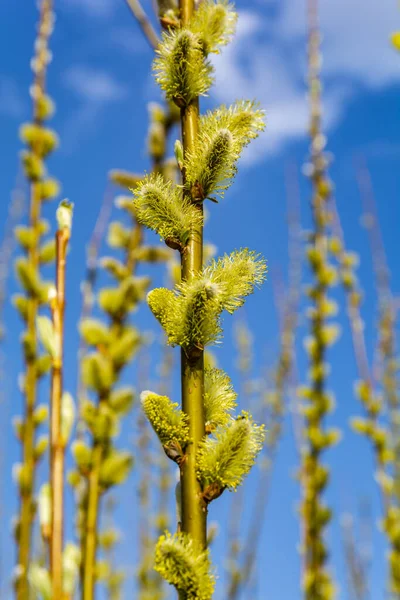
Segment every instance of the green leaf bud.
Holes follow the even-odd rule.
[[[72,598],[76,589],[78,583],[81,560],[81,550],[75,545],[68,542],[65,546],[63,554],[63,591],[67,598]]]
[[[87,345],[96,347],[103,346],[107,347],[109,343],[110,337],[109,330],[105,324],[98,320],[93,318],[87,318],[80,322],[79,329],[80,333],[82,337]]]
[[[57,147],[58,143],[58,137],[54,131],[33,123],[28,123],[21,126],[20,131],[20,139],[29,146],[34,153],[41,157],[45,157]]]
[[[120,170],[113,170],[109,172],[109,177],[112,182],[128,190],[134,189],[141,180],[143,176],[141,175]]]
[[[114,450],[104,459],[100,471],[100,484],[104,489],[108,489],[113,486],[124,482],[128,476],[133,464],[133,458],[129,452],[118,452]]]
[[[37,272],[28,261],[24,258],[18,258],[15,262],[16,273],[21,284],[27,294],[33,297],[38,297],[41,292],[41,284],[40,279]]]
[[[28,313],[29,299],[25,296],[19,294],[15,294],[12,298],[12,302],[14,306],[17,310],[24,321],[28,320],[27,319]]]
[[[30,180],[36,182],[38,181],[44,176],[45,170],[43,162],[39,157],[32,153],[27,151],[21,151],[21,158],[26,178]]]
[[[87,386],[100,394],[106,393],[112,386],[114,382],[114,373],[112,363],[104,356],[98,353],[92,353],[83,358],[82,365],[82,377],[85,384]]]
[[[134,393],[132,388],[128,387],[122,387],[112,391],[109,401],[110,408],[117,414],[121,416],[127,414],[130,410],[133,404],[134,400]]]
[[[29,567],[28,575],[28,579],[31,587],[35,594],[42,600],[52,600],[52,589],[50,575],[46,568],[35,563],[32,563]]]
[[[130,361],[135,352],[136,352],[140,346],[141,338],[138,330],[132,327],[124,327],[123,331],[118,337],[110,342],[109,351],[109,355],[113,362],[115,370],[118,370]]]
[[[34,449],[34,457],[36,461],[40,460],[48,449],[49,442],[48,437],[47,435],[43,435],[39,437],[39,438]]]
[[[48,264],[54,262],[56,257],[56,249],[55,240],[51,239],[44,243],[39,249],[39,262],[42,264]]]
[[[36,359],[36,340],[34,335],[32,335],[26,330],[21,336],[21,341],[24,353],[24,357],[27,362],[30,362]]]
[[[36,242],[36,238],[35,231],[30,227],[22,226],[18,226],[14,228],[14,234],[17,241],[22,247],[24,250],[28,250],[34,246]]]
[[[120,533],[115,529],[108,529],[100,533],[98,538],[98,542],[100,546],[103,550],[110,550],[117,544],[120,539]]]
[[[92,462],[92,451],[84,442],[79,440],[75,440],[71,446],[71,451],[76,463],[79,470],[82,474],[86,474],[90,470]]]
[[[60,183],[56,179],[52,178],[47,178],[43,180],[38,184],[38,193],[42,201],[50,201],[57,197],[60,193],[61,189]]]
[[[57,340],[52,321],[48,317],[44,316],[37,316],[36,322],[39,338],[44,347],[50,355],[52,357],[53,361],[58,359],[58,345]]]
[[[14,463],[12,471],[12,475],[15,482],[18,484],[21,494],[26,494],[30,493],[32,485],[32,476],[31,471],[28,465],[20,463]]]
[[[55,106],[53,100],[47,95],[42,93],[37,97],[35,99],[37,116],[40,121],[49,120],[54,114],[55,110]]]
[[[108,245],[112,248],[120,248],[124,249],[128,248],[130,242],[131,236],[131,231],[123,226],[119,221],[115,221],[109,224],[107,241]]]
[[[74,488],[76,488],[80,485],[81,481],[81,476],[79,472],[73,470],[68,472],[67,476],[67,480],[70,486]]]
[[[120,261],[112,257],[104,257],[100,259],[100,266],[106,270],[118,281],[122,281],[129,276],[129,272],[125,265]]]
[[[113,318],[120,318],[135,308],[138,302],[142,301],[145,296],[146,292],[151,280],[147,277],[135,277],[131,276],[121,283],[118,288],[103,288],[99,294],[98,299],[99,306]]]
[[[33,414],[33,418],[35,427],[37,427],[46,422],[48,418],[48,409],[47,405],[43,404],[39,404],[35,409]]]
[[[176,140],[174,146],[174,155],[180,170],[182,170],[182,169],[184,165],[184,153],[182,144],[180,140]]]
[[[48,529],[51,525],[51,504],[52,506],[51,497],[51,488],[49,483],[46,483],[41,486],[38,497],[39,520],[42,530]]]
[[[74,400],[71,394],[67,392],[63,392],[62,396],[61,415],[61,436],[63,445],[66,446],[70,439],[75,419],[75,413],[76,413]]]

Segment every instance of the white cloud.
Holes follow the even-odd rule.
[[[24,112],[25,106],[23,99],[16,83],[13,79],[5,77],[0,77],[0,114],[4,114],[5,116],[18,119],[22,117]]]
[[[118,82],[114,77],[105,71],[100,69],[96,69],[83,65],[77,65],[69,68],[64,74],[63,78],[65,86],[75,93],[81,100],[98,104],[103,104],[124,99],[127,94],[125,87]]]
[[[79,106],[72,114],[64,125],[62,135],[64,152],[72,152],[83,135],[87,137],[95,129],[97,120],[101,117],[104,110],[110,103],[119,102],[128,97],[128,92],[126,88],[107,72],[101,69],[97,69],[83,65],[76,65],[69,68],[63,75],[63,82],[66,88],[76,95],[79,100]]]
[[[337,0],[320,2],[320,22],[323,35],[324,72],[327,76],[340,75],[351,77],[368,86],[378,87],[400,80],[400,65],[399,56],[390,45],[389,39],[392,32],[400,27],[400,13],[397,0],[386,0],[379,2],[375,0]],[[288,42],[295,38],[300,39],[304,36],[306,24],[303,2],[293,1],[284,3],[279,18],[279,33]]]
[[[304,0],[263,0],[272,9],[271,16],[248,10],[240,12],[236,39],[215,58],[217,84],[213,92],[218,101],[231,102],[239,95],[259,99],[267,113],[268,128],[266,133],[250,147],[246,157],[253,160],[267,152],[277,152],[286,141],[304,136],[307,132],[308,114],[305,79],[306,73],[306,24]],[[400,56],[389,45],[389,34],[400,25],[400,11],[395,0],[387,0],[384,6],[375,0],[336,0],[321,2],[321,28],[323,37],[324,123],[326,130],[334,127],[341,118],[350,99],[367,87],[375,89],[400,82]]]
[[[87,14],[88,16],[100,18],[106,18],[110,17],[115,10],[118,3],[116,0],[64,0],[63,5],[67,8],[73,9],[74,10],[78,9]]]

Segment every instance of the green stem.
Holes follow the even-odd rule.
[[[99,481],[100,471],[105,453],[107,450],[107,442],[103,441],[94,441],[92,449],[93,454],[91,470],[88,479],[87,501],[86,508],[86,528],[82,538],[82,568],[81,572],[82,584],[81,596],[82,600],[94,600],[95,594],[96,572],[95,574],[98,542],[98,519],[100,508],[100,501],[101,491]],[[136,270],[136,260],[134,252],[141,243],[143,235],[141,226],[134,221],[129,245],[125,257],[125,264],[130,273],[134,274]],[[123,327],[127,315],[126,314],[111,323],[111,333],[115,333],[117,338]],[[109,393],[99,398],[99,405],[108,403],[109,399]],[[115,375],[115,381],[117,381],[119,376],[119,370]]]
[[[84,545],[82,569],[82,591],[81,596],[82,600],[94,600],[96,556],[97,550],[97,537],[99,505],[99,500],[100,496],[99,489],[99,483],[100,469],[103,457],[103,446],[100,442],[96,442],[93,451],[92,466],[88,481],[87,515],[84,539]]]
[[[29,482],[21,492],[19,520],[17,539],[17,559],[20,572],[15,587],[16,596],[17,600],[28,600],[30,596],[28,580],[28,574],[31,550],[31,541],[32,527],[35,511],[33,495],[34,491],[36,463],[35,456],[35,433],[34,412],[37,394],[37,373],[36,356],[26,359],[25,387],[24,428],[22,447],[23,463],[29,478]],[[37,94],[33,103],[33,120],[36,125],[43,125],[38,110],[38,97],[44,94],[47,62],[44,51],[47,47],[52,28],[52,0],[41,0],[38,31],[35,54],[35,59],[37,63],[34,80],[34,84]],[[29,225],[34,234],[35,242],[28,251],[27,256],[30,268],[36,273],[39,267],[39,256],[38,247],[40,238],[39,225],[41,209],[40,183],[31,180],[30,191],[30,206]],[[36,355],[37,343],[36,322],[39,306],[37,297],[30,296],[27,320],[27,336],[34,344]],[[33,148],[34,154],[37,148]]]
[[[34,514],[34,505],[33,494],[35,482],[35,472],[36,464],[34,455],[35,437],[34,411],[36,402],[37,388],[37,379],[36,358],[30,358],[26,363],[25,396],[25,410],[23,444],[23,464],[26,465],[30,480],[28,485],[21,493],[21,497],[18,542],[18,563],[20,570],[20,575],[16,587],[16,595],[18,600],[25,600],[29,599],[28,573],[31,549],[31,537]],[[38,193],[38,187],[37,183],[31,183],[31,192],[30,226],[36,233],[40,215],[40,197]],[[27,322],[27,334],[30,339],[35,340],[35,346],[37,345],[36,324],[38,309],[38,302],[36,298],[31,297],[29,303],[29,310]],[[28,258],[31,268],[36,272],[38,265],[38,248],[36,244],[29,250]]]
[[[204,380],[204,352],[200,351],[187,355],[182,349],[181,360],[182,409],[189,416],[189,429],[192,442],[187,449],[187,457],[181,470],[182,525],[182,530],[188,533],[201,547],[206,547],[206,532],[207,512],[200,499],[201,487],[196,477],[195,456],[197,448],[205,433],[205,424],[203,398]],[[182,280],[192,280],[201,272],[203,260],[203,229],[200,225],[192,234],[190,241],[181,258],[181,268]],[[193,148],[198,131],[198,100],[181,110],[181,117],[182,137],[184,154]],[[180,5],[182,24],[186,25],[192,16],[194,9],[194,0],[180,0]],[[196,204],[197,209],[202,212],[202,204]]]

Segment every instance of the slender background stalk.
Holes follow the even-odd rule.
[[[36,464],[35,453],[35,434],[34,411],[36,402],[38,377],[37,362],[37,341],[36,322],[39,306],[39,298],[35,295],[28,293],[29,297],[26,322],[26,335],[30,342],[32,352],[25,354],[25,363],[26,367],[24,387],[25,402],[24,415],[24,423],[22,443],[23,467],[27,479],[24,486],[20,486],[20,506],[17,539],[18,548],[17,552],[18,574],[16,581],[16,595],[19,600],[26,600],[30,597],[28,582],[28,573],[31,551],[32,526],[35,510],[33,497],[35,485]],[[35,126],[41,127],[43,123],[43,117],[39,106],[45,95],[46,75],[47,67],[50,58],[48,47],[49,38],[52,32],[54,16],[52,0],[41,0],[38,31],[35,47],[35,54],[32,64],[34,79],[32,90],[33,106],[33,122]],[[40,265],[39,254],[41,205],[41,177],[31,177],[30,191],[29,226],[35,241],[28,249],[27,254],[28,267],[36,276]],[[32,155],[36,160],[41,161],[41,155],[37,143],[32,145]]]

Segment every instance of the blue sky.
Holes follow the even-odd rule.
[[[63,183],[63,194],[75,203],[74,231],[68,267],[69,304],[67,309],[66,384],[71,391],[75,390],[78,334],[75,325],[80,309],[80,282],[84,274],[85,246],[91,234],[104,194],[113,192],[107,185],[107,171],[117,167],[140,172],[150,167],[144,144],[147,126],[147,103],[160,97],[150,75],[152,54],[123,0],[58,0],[56,28],[51,43],[54,59],[49,69],[48,88],[58,107],[52,124],[60,135],[61,145],[49,162],[49,171]],[[221,204],[209,206],[211,215],[206,228],[206,238],[216,244],[220,254],[246,245],[266,255],[271,273],[281,273],[286,280],[288,270],[285,175],[289,165],[296,165],[299,173],[302,224],[309,226],[309,186],[299,172],[307,154],[307,118],[304,0],[251,0],[237,3],[240,14],[237,38],[216,60],[216,85],[203,108],[242,97],[259,99],[267,113],[267,130],[245,155],[237,179]],[[371,173],[395,294],[399,294],[400,278],[395,269],[399,248],[397,226],[399,219],[400,121],[399,117],[400,57],[389,45],[389,35],[400,26],[400,11],[395,0],[378,3],[373,0],[320,0],[323,39],[324,120],[329,150],[336,156],[331,171],[348,246],[361,254],[360,278],[366,295],[364,314],[368,347],[371,357],[376,339],[376,306],[371,255],[366,233],[360,225],[362,205],[356,181],[355,160],[361,155],[367,162]],[[353,395],[353,382],[357,377],[342,296],[339,291],[341,338],[332,351],[332,373],[329,384],[336,397],[336,409],[328,421],[343,430],[342,442],[325,457],[332,468],[332,481],[326,498],[336,515],[327,535],[332,550],[331,568],[340,588],[338,598],[348,600],[339,522],[341,514],[355,511],[363,497],[370,501],[374,525],[378,525],[379,501],[373,476],[373,463],[367,442],[353,435],[347,421],[361,410]],[[0,7],[0,138],[1,174],[0,236],[7,217],[11,193],[18,179],[18,125],[30,118],[29,88],[31,81],[30,65],[37,14],[34,2],[3,0]],[[274,472],[258,567],[259,580],[254,599],[300,600],[297,509],[299,491],[295,476],[297,456],[289,417]],[[21,413],[21,399],[16,383],[21,366],[18,338],[22,326],[9,304],[4,308],[7,331],[4,390],[0,446],[4,455],[0,462],[3,496],[1,503],[2,525],[0,536],[2,589],[4,598],[11,597],[6,583],[13,566],[9,521],[16,510],[16,496],[10,470],[20,452],[8,425],[12,415]],[[271,275],[262,290],[249,299],[242,313],[255,333],[255,375],[275,360],[279,336]],[[118,562],[129,565],[135,532],[134,475],[124,489],[127,493],[120,503],[116,522],[126,531],[118,552]],[[223,599],[225,529],[230,497],[227,493],[210,508],[210,519],[220,521],[220,534],[212,550],[220,577],[217,597]],[[371,572],[371,599],[384,600],[384,540],[375,526]],[[225,319],[225,345],[216,351],[221,364],[237,381],[232,350],[232,319]],[[301,341],[306,332],[306,319],[301,317],[298,338],[298,380],[305,381],[305,360]],[[161,334],[146,308],[137,317],[145,328]],[[244,485],[246,510],[254,499],[255,477]],[[121,436],[126,446],[133,442],[129,423]],[[45,216],[54,224],[54,204],[45,208]],[[11,269],[8,290],[13,294],[17,288]],[[153,270],[155,284],[163,279],[161,271]],[[131,579],[126,587],[126,598],[133,591]],[[153,10],[150,2],[144,3],[149,14]],[[131,369],[126,375],[127,380],[135,374]]]

